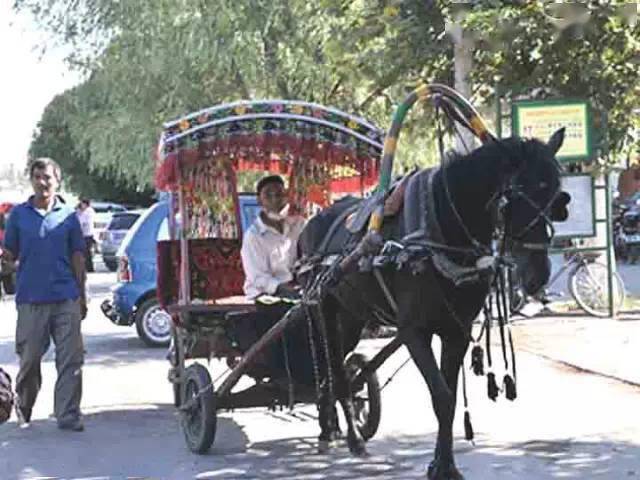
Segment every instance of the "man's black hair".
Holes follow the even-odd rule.
[[[269,184],[277,183],[284,187],[285,183],[281,176],[277,175],[269,175],[259,180],[256,186],[256,191],[258,196],[259,196],[263,188]]]
[[[51,166],[59,183],[62,179],[61,169],[58,163],[50,158],[42,157],[32,160],[29,164],[29,179],[33,178],[34,172],[36,170],[44,170],[48,167]]]

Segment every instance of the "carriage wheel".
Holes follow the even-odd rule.
[[[352,390],[354,407],[356,416],[356,423],[363,438],[367,441],[374,436],[378,429],[381,416],[381,397],[378,377],[375,371],[366,376],[362,387],[358,390]],[[354,353],[346,360],[345,365],[346,371],[349,379],[353,380],[369,361],[364,354]]]
[[[186,369],[183,381],[181,415],[181,423],[187,445],[192,452],[202,454],[209,450],[215,438],[217,423],[216,400],[210,375],[207,369],[201,365],[196,363],[191,365]]]

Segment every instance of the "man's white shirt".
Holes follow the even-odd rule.
[[[259,215],[244,236],[241,252],[243,266],[246,277],[244,285],[245,295],[251,300],[263,294],[274,295],[279,284],[289,282],[293,277],[291,270],[297,256],[297,240],[305,224],[305,219],[299,216],[286,218],[283,223],[283,234],[275,229],[266,225]]]
[[[89,207],[84,210],[78,210],[77,215],[82,231],[84,237],[94,237],[94,226],[93,221],[95,213],[94,209],[91,207]]]

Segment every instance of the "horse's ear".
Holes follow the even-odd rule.
[[[562,127],[554,133],[551,137],[548,142],[549,147],[555,156],[560,149],[563,143],[565,135],[566,128]]]

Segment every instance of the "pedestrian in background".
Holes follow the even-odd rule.
[[[15,404],[19,422],[25,425],[30,421],[33,407],[41,386],[41,360],[53,337],[57,375],[54,398],[54,412],[59,429],[78,431],[84,430],[80,409],[84,355],[80,321],[86,316],[87,308],[85,289],[85,243],[81,227],[73,208],[65,204],[63,199],[56,195],[61,179],[61,169],[56,162],[48,158],[39,158],[29,165],[29,174],[34,193],[28,200],[14,208],[6,226],[4,242],[4,255],[9,261],[18,261],[16,302],[18,314],[16,329],[16,352],[19,356],[20,366],[16,381],[17,400]]]
[[[84,198],[80,200],[78,207],[77,213],[85,242],[85,267],[87,272],[94,272],[94,268],[92,256],[93,256],[93,248],[95,243],[94,234],[94,222],[95,212],[93,208],[91,207],[89,199]]]

